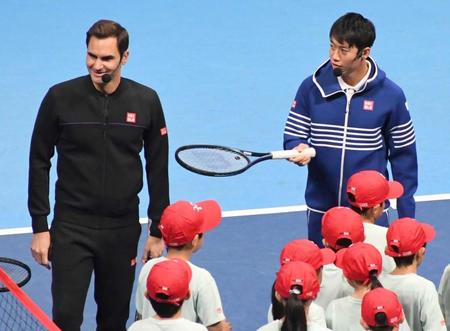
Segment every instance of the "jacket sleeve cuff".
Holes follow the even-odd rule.
[[[151,223],[149,227],[149,236],[158,237],[156,238],[161,238],[162,236],[161,232],[158,226],[159,226],[159,219],[158,221],[149,219],[149,220]]]
[[[47,218],[46,216],[36,216],[32,217],[32,227],[33,233],[37,233],[44,232],[48,231],[48,227]]]
[[[284,146],[283,146],[285,150],[290,150],[294,148],[300,144],[302,143],[305,144],[310,145],[310,144],[307,140],[303,139],[296,139],[298,140],[289,141],[284,143]]]

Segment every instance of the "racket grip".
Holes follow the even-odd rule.
[[[315,157],[316,153],[315,149],[311,147],[307,148],[301,152],[300,152],[296,150],[291,150],[275,151],[271,152],[272,156],[272,159],[286,159],[294,157],[301,155],[309,157]]]

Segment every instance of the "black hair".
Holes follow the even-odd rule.
[[[184,300],[180,301],[178,305],[170,303],[167,303],[159,302],[149,297],[149,300],[153,308],[157,315],[163,318],[169,318],[173,316],[180,310]],[[161,293],[157,293],[157,297],[162,299],[166,299],[169,297],[166,295]]]
[[[273,320],[278,320],[284,317],[285,313],[285,308],[283,304],[279,301],[277,299],[275,293],[275,281],[272,286],[271,297],[272,308],[272,312]]]
[[[370,289],[372,290],[376,288],[383,288],[383,286],[379,280],[377,276],[378,271],[376,270],[371,270],[369,273],[369,277],[371,286]]]
[[[348,248],[353,243],[351,239],[347,238],[341,238],[336,241],[336,246],[340,246],[340,248]]]
[[[172,246],[168,245],[167,248],[168,249],[173,249],[179,251],[183,250],[185,248],[189,245],[191,245],[190,241],[189,243],[187,243],[183,245],[176,246]],[[198,235],[200,240],[203,236],[203,233],[199,233]]]
[[[388,325],[387,318],[386,314],[383,312],[379,312],[375,314],[375,321],[377,325],[378,326],[369,326],[370,330],[375,331],[392,331],[394,327]]]
[[[350,208],[354,211],[360,215],[368,217],[367,216],[369,215],[367,215],[371,209],[372,208],[363,207],[359,207],[352,205],[350,205]],[[354,203],[356,200],[356,199],[353,193],[349,192],[347,192],[347,196],[349,201]]]
[[[292,293],[286,301],[285,308],[285,318],[281,327],[281,331],[307,331],[307,322],[305,308],[305,302],[298,298],[298,295],[302,293],[302,287],[298,285],[293,285],[291,288]]]
[[[407,267],[413,264],[414,258],[415,258],[415,254],[413,254],[413,255],[397,257],[393,257],[394,260],[397,267],[401,268],[402,267]]]
[[[417,254],[418,253],[406,256],[394,257],[393,258],[397,267],[401,268],[402,267],[407,267],[413,264],[415,258]],[[397,253],[399,253],[399,248],[395,245],[391,245],[390,248],[393,251]],[[423,246],[424,248],[426,247],[426,243],[425,242]]]
[[[329,37],[336,39],[340,43],[347,42],[350,47],[355,46],[360,53],[365,47],[372,47],[376,37],[375,25],[369,20],[361,15],[361,14],[350,12],[337,19],[333,24],[330,30]]]
[[[91,37],[95,37],[99,39],[105,39],[111,37],[116,37],[117,41],[118,50],[121,58],[125,52],[128,48],[129,44],[129,36],[127,30],[118,23],[111,20],[99,20],[92,25],[86,34],[86,46],[88,46],[90,41]]]

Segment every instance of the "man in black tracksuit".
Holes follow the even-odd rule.
[[[138,209],[139,200],[138,196],[143,184],[143,171],[139,153],[144,148],[146,163],[146,176],[149,189],[150,201],[148,216],[151,221],[150,236],[145,246],[143,261],[161,255],[163,247],[158,225],[163,210],[169,203],[168,174],[168,139],[164,116],[158,96],[154,90],[130,80],[121,77],[121,67],[128,61],[128,32],[117,23],[105,20],[97,21],[89,30],[86,38],[87,50],[86,62],[89,74],[51,87],[42,102],[35,124],[30,150],[29,189],[29,209],[32,219],[33,237],[31,247],[32,254],[38,263],[47,266],[52,262],[53,319],[64,330],[79,330],[82,322],[83,310],[92,272],[95,274],[95,299],[98,305],[97,330],[125,330],[134,278],[138,240],[141,230]],[[49,171],[55,147],[57,151],[57,179],[55,193],[54,218],[49,232],[47,218],[50,212],[49,199]]]

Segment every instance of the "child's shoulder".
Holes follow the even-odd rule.
[[[430,288],[435,288],[434,283],[428,279],[415,273],[411,273],[403,275],[398,275],[386,274],[381,276],[381,283],[384,284],[383,282],[387,283],[387,284],[391,283],[402,284],[412,290],[419,291]]]
[[[166,260],[167,258],[163,256],[160,257],[148,260],[142,267],[139,273],[139,280],[142,281],[146,282],[146,280],[151,269],[156,263]]]
[[[196,265],[190,261],[188,261],[188,263],[191,268],[193,277],[200,279],[213,279],[213,277],[211,273],[206,269],[202,267]]]

